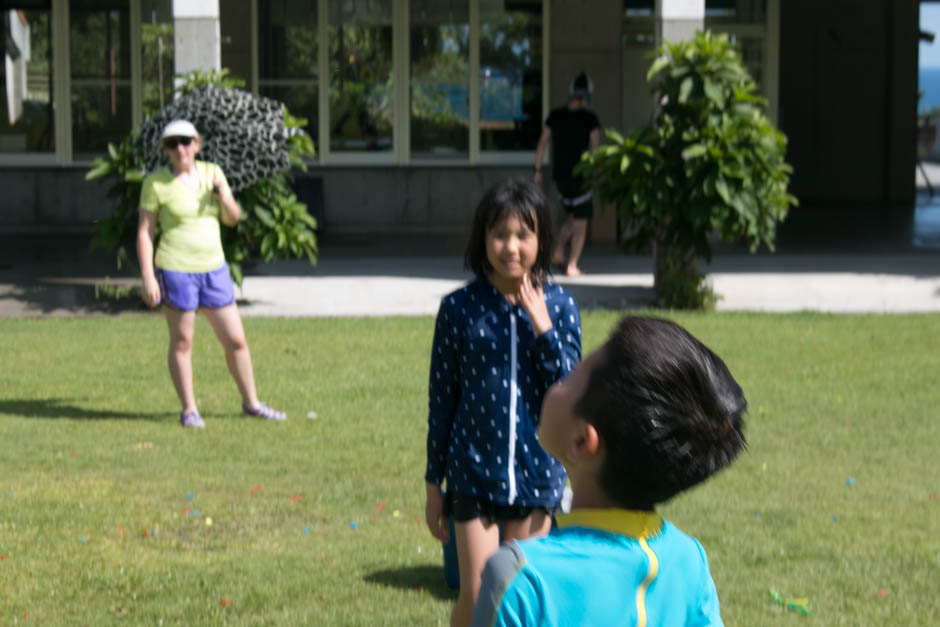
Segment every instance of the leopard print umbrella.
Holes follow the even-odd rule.
[[[286,144],[291,132],[284,124],[284,103],[242,90],[209,85],[197,88],[181,96],[141,125],[140,132],[146,166],[148,173],[168,165],[168,161],[159,144],[160,136],[165,125],[175,119],[189,120],[202,136],[202,145],[198,159],[216,163],[222,168],[232,190],[236,192],[249,186],[258,180],[290,168]]]

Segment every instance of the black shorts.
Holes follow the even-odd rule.
[[[561,204],[565,211],[574,218],[579,219],[591,219],[593,216],[593,209],[594,207],[593,198],[589,193],[575,198],[568,198],[561,195]]]
[[[551,513],[547,508],[513,505],[504,505],[496,504],[488,500],[455,493],[447,492],[444,501],[444,516],[452,516],[456,522],[465,522],[479,518],[485,518],[492,522],[499,522],[507,520],[521,520],[528,517],[537,510],[541,510],[550,515]]]

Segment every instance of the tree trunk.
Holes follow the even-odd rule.
[[[698,268],[698,261],[693,249],[684,250],[673,244],[663,244],[663,233],[660,232],[653,243],[654,269],[654,287],[658,304],[663,307],[686,309],[702,308],[700,285],[701,279]]]

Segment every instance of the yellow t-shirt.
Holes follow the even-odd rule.
[[[225,261],[221,240],[218,215],[220,208],[212,190],[214,180],[217,175],[221,177],[225,192],[229,189],[221,168],[214,163],[195,161],[197,179],[200,183],[198,191],[179,182],[168,168],[163,168],[146,176],[142,184],[140,209],[157,214],[161,233],[154,264],[162,269],[183,272],[209,272],[222,266]]]

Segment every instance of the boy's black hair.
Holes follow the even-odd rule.
[[[532,270],[536,282],[551,272],[551,253],[553,245],[553,232],[551,215],[548,202],[541,188],[533,182],[519,178],[511,178],[496,183],[485,192],[476,209],[470,235],[465,252],[465,267],[474,273],[478,278],[485,278],[493,269],[486,256],[486,233],[501,219],[510,215],[516,216],[536,234],[538,239],[538,251]]]
[[[747,403],[742,390],[720,358],[676,323],[661,319],[627,316],[622,319],[603,348],[603,355],[592,371],[584,394],[577,404],[575,412],[596,428],[606,447],[606,455],[598,481],[603,492],[624,508],[649,510],[727,466],[746,445],[742,429]]]

